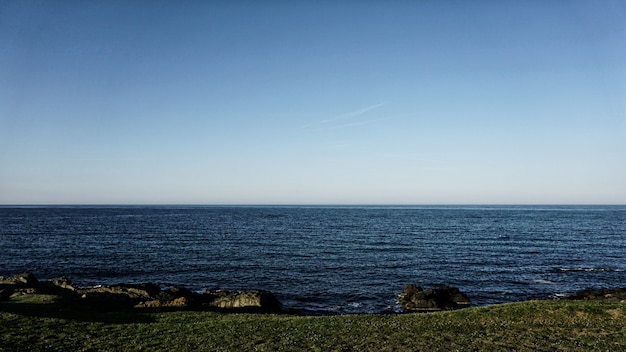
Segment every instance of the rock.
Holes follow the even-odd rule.
[[[160,308],[198,308],[199,306],[196,302],[195,296],[199,296],[199,295],[189,290],[181,288],[171,288],[160,292],[154,297],[155,299],[141,302],[135,305],[134,308],[153,308],[151,309]]]
[[[282,305],[278,299],[269,291],[257,290],[252,290],[250,291],[225,293],[217,297],[211,304],[211,306],[224,310],[249,311],[254,312],[277,313],[282,311]]]
[[[170,302],[170,306],[175,307],[184,307],[188,306],[189,303],[187,298],[185,297],[179,297]]]
[[[268,291],[250,291],[229,293],[225,292],[219,293],[207,293],[199,294],[183,288],[170,288],[162,291],[156,284],[142,284],[140,285],[122,285],[84,289],[77,290],[81,297],[83,302],[87,303],[96,308],[108,310],[127,310],[132,308],[145,309],[169,309],[173,308],[198,309],[215,309],[226,312],[233,311],[268,312],[279,312],[282,304]]]
[[[150,300],[152,301],[148,301],[140,302],[137,304],[132,307],[134,308],[144,309],[149,308],[161,308],[164,306],[162,301],[158,300]]]
[[[0,277],[0,299],[8,299],[19,295],[34,294],[48,294],[58,296],[66,303],[100,311],[123,311],[135,308],[140,309],[150,308],[155,309],[216,310],[224,312],[246,312],[277,313],[282,312],[282,305],[271,292],[258,290],[239,292],[212,292],[196,293],[184,288],[174,287],[163,290],[158,285],[150,283],[138,284],[122,284],[111,286],[103,286],[82,288],[73,286],[71,281],[66,277],[61,277],[48,281],[40,282],[31,274],[25,273],[9,277]]]
[[[126,296],[130,299],[144,300],[151,299],[161,293],[161,288],[157,285],[149,283],[134,285],[128,285],[122,284],[114,286],[105,286],[90,288],[86,288],[77,290],[81,295],[100,294],[109,294]]]
[[[111,310],[115,311],[120,310],[128,310],[142,302],[155,300],[157,295],[161,293],[161,289],[155,284],[142,284],[138,285],[126,285],[108,286],[80,289],[76,290],[83,302],[88,304],[97,309]]]
[[[615,289],[610,289],[590,290],[580,291],[570,295],[564,297],[564,299],[573,300],[591,300],[596,301],[619,302],[626,302],[626,288],[617,288]]]
[[[171,287],[161,292],[158,297],[163,300],[171,301],[178,297],[184,297],[190,300],[196,300],[199,295],[186,288],[175,287]]]
[[[184,297],[180,297],[170,301],[166,301],[156,300],[141,302],[134,306],[133,308],[172,308],[184,308],[188,307],[188,300]]]
[[[36,288],[39,284],[39,282],[33,274],[29,273],[24,273],[17,275],[5,278],[5,277],[0,276],[0,287],[14,286],[14,288]]]
[[[57,295],[62,296],[76,296],[76,288],[73,287],[71,281],[66,277],[61,277],[48,281],[40,282],[38,290],[42,293]]]
[[[52,280],[51,282],[54,286],[71,291],[76,291],[76,289],[72,286],[72,282],[67,277],[63,276]]]
[[[13,291],[13,292],[9,297],[9,298],[18,297],[26,295],[32,295],[37,293],[37,289],[35,288],[21,288],[23,289],[18,289]]]
[[[413,284],[409,284],[405,288],[403,292],[399,295],[398,300],[404,310],[418,312],[428,312],[457,309],[468,307],[470,304],[469,298],[457,288],[442,285],[438,288],[425,290],[420,287]]]
[[[33,274],[29,273],[24,273],[16,275],[9,277],[4,277],[0,276],[0,300],[8,299],[12,297],[24,295],[37,293],[39,282]]]
[[[467,295],[461,292],[460,289],[453,287],[449,287],[444,285],[440,287],[445,287],[451,299],[454,303],[456,306],[456,308],[464,308],[468,307],[472,304],[471,303]]]

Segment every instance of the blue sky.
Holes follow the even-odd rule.
[[[24,1],[0,3],[0,204],[198,203],[207,204],[454,204],[626,203],[626,4],[622,1],[300,1],[236,2],[99,1]]]

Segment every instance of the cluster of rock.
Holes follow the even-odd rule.
[[[457,288],[442,285],[437,288],[424,290],[420,287],[413,284],[408,284],[403,291],[398,297],[398,301],[404,310],[415,312],[432,312],[444,310],[450,310],[464,308],[470,306],[470,301],[468,297]]]
[[[280,301],[270,291],[256,290],[231,292],[223,291],[211,291],[195,292],[184,288],[176,287],[162,288],[158,285],[151,283],[90,287],[74,287],[68,278],[62,277],[47,281],[40,281],[30,272],[9,277],[0,277],[0,300],[27,294],[45,294],[59,296],[65,303],[102,311],[143,310],[207,310],[229,312],[281,313],[285,311]],[[437,288],[425,290],[412,284],[406,286],[404,290],[398,297],[398,302],[404,310],[411,312],[429,312],[464,308],[470,305],[469,298],[457,288],[442,285]]]
[[[81,288],[73,286],[70,280],[65,277],[40,282],[34,275],[27,273],[8,277],[0,277],[0,298],[5,299],[16,296],[28,294],[47,294],[59,296],[69,303],[82,305],[97,310],[116,311],[134,309],[173,310],[177,309],[194,310],[207,310],[233,312],[282,313],[282,304],[270,291],[256,290],[231,292],[223,291],[206,291],[199,293],[184,288],[174,287],[163,289],[159,286],[151,283],[139,284],[122,284],[118,285]]]

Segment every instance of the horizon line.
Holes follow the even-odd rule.
[[[80,207],[122,207],[126,206],[130,207],[145,206],[164,206],[231,207],[325,207],[414,207],[437,206],[466,206],[470,207],[481,206],[626,206],[626,203],[0,203],[0,207],[69,207],[73,206]]]

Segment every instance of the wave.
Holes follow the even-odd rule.
[[[558,268],[559,273],[560,272],[623,272],[626,270],[622,269],[617,269],[606,267],[596,268],[592,268],[578,267],[576,268]]]

